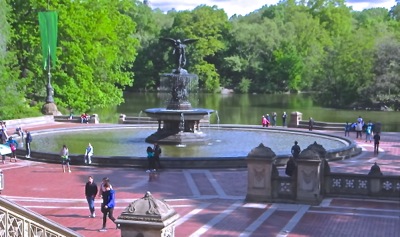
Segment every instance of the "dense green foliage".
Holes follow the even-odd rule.
[[[0,74],[1,92],[0,101],[1,107],[0,114],[2,118],[24,116],[34,113],[43,104],[46,93],[47,71],[43,70],[38,21],[38,12],[48,9],[59,13],[58,60],[51,70],[55,102],[61,108],[72,108],[77,111],[83,111],[120,104],[123,100],[123,90],[156,90],[159,85],[159,73],[171,72],[173,65],[170,45],[159,41],[160,37],[200,39],[195,43],[187,46],[188,61],[186,70],[199,75],[201,89],[209,92],[218,91],[221,86],[243,93],[257,92],[262,93],[313,92],[319,103],[332,107],[343,107],[384,105],[400,109],[400,2],[389,11],[383,8],[368,9],[360,12],[354,11],[346,5],[344,0],[284,0],[275,5],[267,5],[245,16],[233,16],[229,19],[223,9],[202,5],[191,11],[171,11],[167,13],[151,9],[140,1],[134,0],[111,1],[107,0],[89,0],[75,1],[55,0],[50,2],[43,0],[0,0]]]

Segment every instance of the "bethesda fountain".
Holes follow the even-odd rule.
[[[166,108],[149,108],[144,111],[148,116],[158,121],[158,128],[156,132],[147,137],[145,141],[149,143],[172,144],[177,144],[200,143],[207,141],[207,135],[201,131],[200,121],[204,118],[209,117],[214,111],[210,109],[198,108],[192,108],[188,98],[190,92],[198,91],[198,75],[189,73],[183,68],[186,64],[186,60],[185,49],[187,44],[197,41],[197,39],[186,39],[181,42],[179,39],[165,38],[160,39],[172,43],[173,49],[173,53],[175,57],[175,64],[176,68],[170,73],[163,73],[160,77],[160,90],[170,92],[169,101]]]

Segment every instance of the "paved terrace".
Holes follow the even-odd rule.
[[[366,236],[370,237],[399,236],[400,230],[400,200],[355,199],[343,198],[327,198],[318,206],[294,204],[262,203],[244,203],[247,187],[247,169],[211,169],[165,170],[161,171],[158,179],[150,182],[148,174],[141,170],[129,168],[105,168],[86,166],[72,166],[72,173],[62,173],[61,165],[35,162],[27,160],[19,160],[15,163],[6,162],[0,166],[5,176],[5,188],[1,195],[73,230],[87,237],[101,237],[120,236],[120,230],[115,229],[115,225],[108,220],[108,232],[97,232],[101,227],[100,199],[96,199],[96,218],[88,218],[89,212],[84,195],[84,186],[88,176],[93,175],[98,185],[104,176],[109,176],[116,192],[117,206],[114,213],[117,217],[128,204],[144,195],[146,191],[150,191],[154,197],[165,200],[181,215],[176,224],[176,236],[258,236],[262,237],[275,236],[283,237],[328,236]],[[379,164],[384,174],[400,175],[400,133],[383,133],[381,137],[381,151],[378,156],[373,154],[373,144],[360,140],[356,141],[363,149],[362,154],[354,158],[330,163],[332,171],[359,173],[367,173],[374,162]],[[92,125],[68,124],[60,124],[31,127],[30,131],[54,127],[79,126],[90,126]],[[344,135],[338,132],[320,131],[337,135]]]

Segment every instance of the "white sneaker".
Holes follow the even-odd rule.
[[[146,173],[150,173],[151,171],[150,170],[146,170]]]
[[[30,158],[30,156],[28,155],[24,156],[27,158]]]

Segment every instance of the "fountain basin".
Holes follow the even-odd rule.
[[[331,135],[284,129],[264,129],[257,126],[225,125],[211,125],[206,128],[210,138],[209,143],[197,144],[180,144],[179,146],[167,145],[162,146],[161,162],[165,168],[245,168],[247,154],[255,147],[262,143],[272,149],[277,155],[277,165],[284,165],[290,154],[290,148],[294,140],[298,140],[303,149],[315,141],[325,147],[328,153],[328,159],[333,160],[349,158],[362,152],[352,140]],[[126,125],[96,125],[85,128],[46,130],[32,132],[35,141],[32,145],[31,160],[59,163],[60,159],[58,154],[63,144],[67,144],[70,149],[72,164],[83,165],[83,154],[87,143],[91,142],[94,147],[93,165],[120,167],[138,167],[143,168],[147,166],[146,147],[152,145],[144,142],[144,138],[154,130],[154,126]],[[24,150],[19,150],[20,158],[23,158]],[[334,145],[329,145],[330,141]]]

